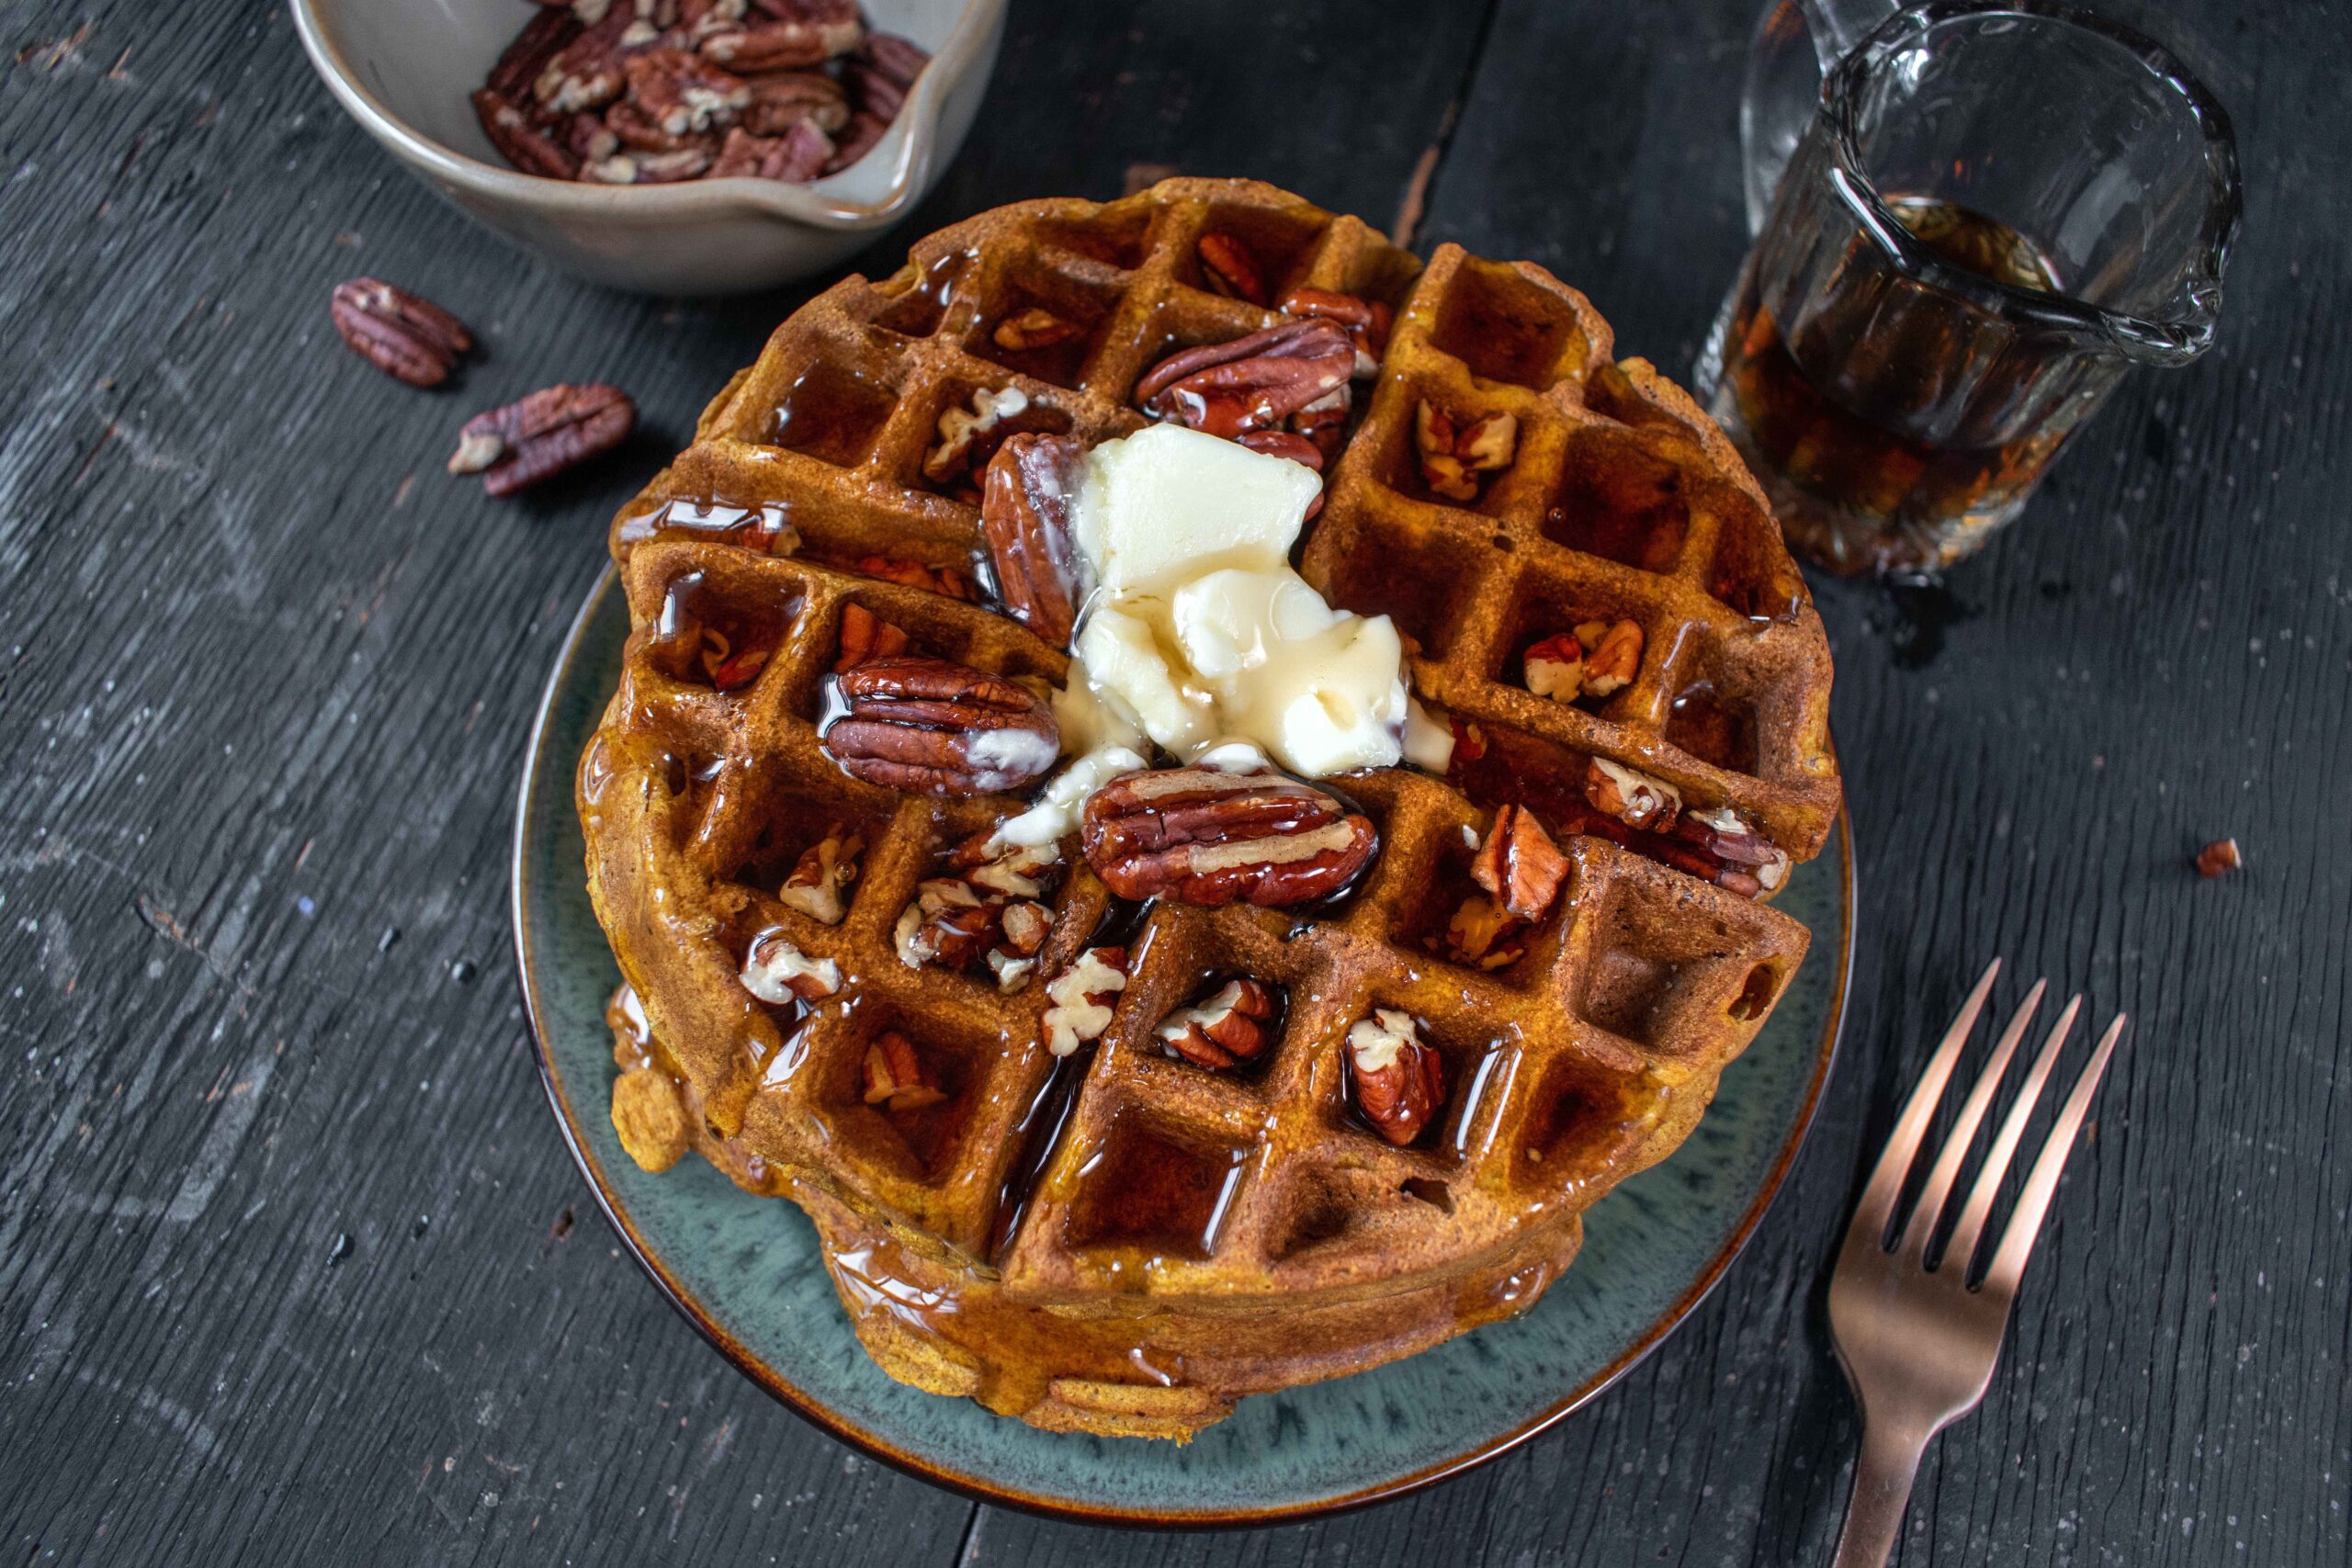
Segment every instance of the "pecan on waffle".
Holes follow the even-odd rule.
[[[1577,1253],[1589,1204],[1681,1143],[1805,954],[1809,933],[1763,901],[1831,832],[1840,796],[1826,729],[1830,666],[1821,627],[1756,487],[1713,424],[1641,361],[1612,362],[1607,324],[1548,274],[1440,250],[1427,267],[1362,224],[1260,184],[1175,179],[1112,204],[1046,200],[994,210],[921,241],[899,275],[845,280],[795,313],[704,414],[693,445],[614,524],[633,626],[619,687],[578,772],[592,894],[627,984],[616,1001],[616,1122],[632,1155],[656,1169],[691,1145],[742,1185],[807,1210],[863,1343],[891,1376],[1051,1428],[1185,1438],[1248,1394],[1370,1368],[1529,1306]],[[1215,765],[1088,779],[1083,833],[1009,848],[1007,825],[1039,800],[1040,734],[1072,750],[1066,597],[990,576],[980,501],[992,454],[1023,434],[1096,446],[1169,417],[1204,427],[1243,408],[1219,433],[1322,471],[1298,570],[1333,606],[1394,620],[1419,710],[1416,761],[1301,783]],[[1330,342],[1291,328],[1319,317],[1349,328],[1356,390],[1299,404],[1297,365],[1187,379],[1247,339],[1312,358]],[[1213,829],[1245,818],[1299,853],[1223,841]]]

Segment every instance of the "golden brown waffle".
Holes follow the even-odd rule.
[[[1574,795],[1589,753],[1670,780],[1697,806],[1735,806],[1800,858],[1818,850],[1838,806],[1826,735],[1826,645],[1753,485],[1712,425],[1639,362],[1610,365],[1608,331],[1583,299],[1541,274],[1441,252],[1427,270],[1360,223],[1254,183],[1173,180],[1115,204],[1040,201],[988,213],[917,243],[907,269],[876,285],[851,277],[797,311],[703,416],[695,445],[615,522],[633,626],[620,688],[581,764],[580,793],[594,903],[650,1027],[622,1027],[616,1051],[634,1085],[674,1083],[695,1145],[748,1189],[791,1197],[816,1220],[842,1298],[867,1348],[892,1376],[1060,1429],[1182,1437],[1227,1412],[1235,1397],[1374,1366],[1530,1304],[1576,1252],[1589,1203],[1681,1142],[1806,951],[1805,930],[1773,910],[1596,838],[1566,836],[1566,889],[1514,964],[1487,972],[1431,955],[1496,800]],[[1400,767],[1334,780],[1379,826],[1378,858],[1336,908],[1119,908],[1072,849],[1037,982],[1008,997],[978,976],[900,963],[892,928],[945,849],[1022,807],[1009,796],[941,802],[849,779],[818,744],[822,689],[850,604],[906,630],[921,649],[1011,675],[1062,680],[1067,658],[989,608],[854,570],[876,554],[969,572],[981,542],[977,509],[922,478],[939,415],[981,389],[1022,389],[1037,422],[1094,442],[1140,428],[1128,392],[1169,352],[1257,331],[1272,313],[1204,290],[1195,245],[1208,232],[1246,245],[1273,293],[1300,283],[1387,302],[1398,314],[1376,389],[1309,532],[1302,570],[1341,605],[1391,615],[1421,647],[1414,682],[1476,728],[1493,761],[1443,780]],[[1340,1041],[1376,1005],[1412,1013],[1445,1064],[1444,1111],[1409,1147],[1383,1142],[1350,1106]],[[1593,617],[1638,619],[1648,649],[1639,677],[1594,713],[1532,696],[1507,668],[1533,635]],[[1408,443],[1421,398],[1520,416],[1519,457],[1468,508],[1420,493]],[[1277,1034],[1258,1058],[1216,1074],[1164,1054],[1153,1032],[1167,1014],[1245,975],[1282,995]],[[1128,983],[1101,1042],[1057,1060],[1044,1046],[1045,979],[1100,942],[1129,946]],[[771,930],[844,972],[841,992],[808,1010],[759,1003],[737,979],[748,946]],[[796,859],[839,824],[865,843],[845,919],[827,927],[775,897]],[[860,1092],[866,1046],[886,1032],[911,1040],[944,1098],[890,1111]],[[797,531],[797,555],[743,547],[758,535],[651,525],[673,502],[747,509]],[[714,690],[692,643],[664,634],[664,604],[740,649],[774,648],[748,684]],[[1039,304],[1087,327],[1082,338],[1026,356],[997,348],[992,325]]]

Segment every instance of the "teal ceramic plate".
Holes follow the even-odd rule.
[[[1187,1445],[1042,1433],[962,1399],[934,1397],[892,1382],[865,1357],[835,1298],[808,1222],[788,1202],[748,1197],[697,1158],[658,1177],[643,1173],[620,1149],[606,1114],[613,1066],[602,1009],[618,976],[585,893],[582,841],[572,802],[573,766],[616,682],[627,629],[626,604],[609,570],[584,604],[551,678],[530,746],[515,839],[514,898],[519,963],[547,1089],[571,1149],[614,1226],[664,1293],[739,1369],[790,1407],[836,1437],[924,1477],[989,1500],[1092,1521],[1164,1525],[1264,1523],[1363,1504],[1427,1484],[1496,1455],[1569,1414],[1652,1350],[1711,1289],[1760,1219],[1802,1143],[1829,1067],[1843,1011],[1851,933],[1851,853],[1843,828],[1826,854],[1799,871],[1781,903],[1815,932],[1813,950],[1759,1038],[1724,1075],[1713,1107],[1676,1156],[1625,1183],[1589,1213],[1583,1255],[1530,1313],[1371,1372],[1240,1402],[1236,1413]]]

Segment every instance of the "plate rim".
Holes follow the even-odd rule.
[[[1710,1295],[1760,1227],[1810,1136],[1838,1055],[1849,1004],[1855,942],[1856,874],[1849,808],[1842,801],[1836,829],[1845,872],[1838,885],[1839,919],[1831,995],[1805,1098],[1762,1184],[1726,1239],[1688,1287],[1617,1358],[1521,1425],[1437,1462],[1351,1491],[1304,1503],[1176,1513],[1091,1505],[1009,1488],[980,1474],[932,1461],[844,1417],[784,1377],[723,1328],[639,1232],[574,1126],[574,1113],[549,1044],[527,932],[531,814],[557,694],[575,663],[587,628],[618,581],[618,569],[609,559],[575,612],[541,692],[526,747],[510,852],[510,917],[517,975],[541,1086],[565,1145],[607,1224],[658,1291],[718,1353],[756,1386],[817,1429],[882,1462],[971,1500],[1080,1524],[1164,1529],[1253,1528],[1322,1518],[1417,1493],[1508,1453],[1571,1416],[1611,1387],[1663,1344]]]

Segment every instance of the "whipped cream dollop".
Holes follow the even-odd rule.
[[[1153,742],[1184,761],[1267,760],[1306,778],[1396,763],[1403,755],[1410,706],[1402,672],[1402,643],[1388,616],[1363,617],[1331,606],[1289,566],[1289,554],[1322,482],[1308,468],[1181,426],[1162,423],[1088,452],[1070,513],[1085,598],[1067,688],[1054,699],[1066,750],[1076,759],[1050,783],[1035,806],[1000,830],[1009,842],[1043,842],[1072,829],[1086,795],[1115,774],[1142,767]]]

